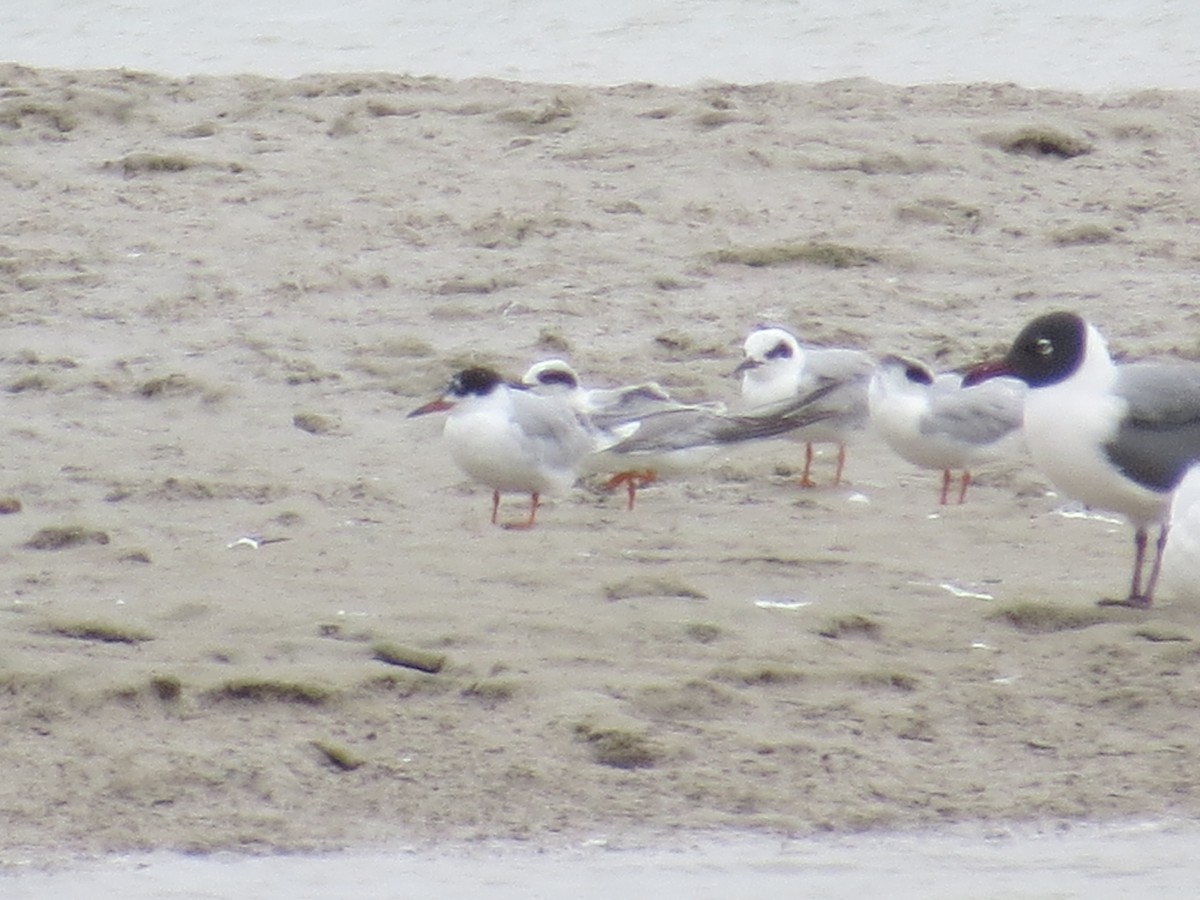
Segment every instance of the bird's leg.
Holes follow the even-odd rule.
[[[605,489],[611,491],[616,489],[623,484],[626,486],[627,494],[627,510],[631,510],[634,508],[637,486],[638,473],[631,471],[625,471],[617,474],[611,477],[604,485]]]
[[[939,505],[947,505],[948,492],[952,479],[952,475],[950,469],[943,469],[942,484],[940,496]]]
[[[494,489],[492,501],[491,524],[497,524],[498,510],[500,499],[500,492]]]
[[[644,470],[644,471],[629,473],[631,477],[629,481],[627,509],[629,511],[633,510],[637,491],[657,480],[657,473],[653,470]]]
[[[1154,592],[1160,571],[1169,531],[1169,523],[1164,523],[1160,528],[1155,550],[1155,555],[1148,580],[1141,598],[1146,608],[1151,606]]]
[[[626,473],[630,476],[627,479],[627,511],[632,511],[635,505],[637,489],[638,489],[638,480],[636,474],[632,473]]]
[[[1141,579],[1148,539],[1147,529],[1143,526],[1138,526],[1134,534],[1135,552],[1134,566],[1129,595],[1123,600],[1102,599],[1099,605],[1108,606],[1125,606],[1139,608],[1144,608],[1149,605],[1148,598],[1141,592]],[[1157,578],[1158,560],[1157,559],[1153,567],[1151,582]],[[1160,531],[1160,542],[1165,541]]]
[[[846,458],[845,444],[839,443],[838,448],[836,462],[835,476],[833,486],[840,486]]]
[[[1146,527],[1140,526],[1136,529],[1134,538],[1135,544],[1135,560],[1130,592],[1128,599],[1130,603],[1141,597],[1141,579],[1148,536]]]
[[[503,528],[510,530],[525,530],[532,529],[535,524],[535,519],[540,497],[539,493],[533,492],[531,496],[530,509],[528,518],[523,521],[504,523]]]
[[[805,444],[805,462],[804,469],[799,482],[799,485],[804,488],[811,488],[816,486],[810,475],[810,471],[814,455],[813,446],[810,442]]]
[[[1141,568],[1146,559],[1146,542],[1147,536],[1145,526],[1140,526],[1133,534],[1134,557],[1133,564],[1133,582],[1129,584],[1129,603],[1131,607],[1136,599],[1141,599]]]
[[[615,475],[606,482],[605,486],[606,490],[614,490],[623,483],[627,486],[627,511],[634,508],[637,490],[657,480],[657,473],[651,469],[643,471],[627,471]]]
[[[971,475],[968,470],[963,470],[961,478],[961,485],[958,500],[958,504],[960,505],[964,503],[968,488],[972,482]]]

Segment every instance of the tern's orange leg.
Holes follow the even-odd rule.
[[[805,488],[811,488],[816,486],[810,475],[810,471],[814,455],[813,447],[811,443],[806,443],[805,448],[805,462],[804,469],[799,482],[800,487]]]
[[[833,484],[835,487],[840,485],[844,468],[846,457],[846,450],[844,444],[839,443],[838,448],[835,475]]]
[[[616,474],[605,483],[606,490],[614,490],[622,484],[626,484],[627,492],[627,511],[634,508],[637,490],[650,484],[657,480],[657,473],[651,469],[641,471],[629,471]]]
[[[531,496],[529,515],[527,519],[523,521],[504,523],[502,527],[509,530],[526,530],[534,528],[537,508],[540,504],[540,494],[534,491]]]
[[[972,482],[971,473],[967,470],[963,470],[961,478],[961,485],[959,493],[958,502],[959,506],[964,503],[968,488]]]

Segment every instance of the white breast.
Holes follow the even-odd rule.
[[[579,452],[566,452],[563,442],[554,435],[523,427],[514,418],[513,406],[507,392],[501,397],[488,397],[479,402],[466,401],[456,406],[445,421],[444,437],[453,460],[470,478],[501,492],[546,492],[565,489],[575,481],[575,468],[583,454]]]
[[[1124,401],[1097,388],[1096,384],[1070,380],[1058,384],[1030,389],[1025,402],[1025,436],[1033,460],[1060,492],[1091,507],[1125,515],[1136,524],[1149,524],[1163,520],[1166,516],[1170,497],[1142,487],[1119,472],[1105,453],[1104,445],[1111,440],[1125,411]]]

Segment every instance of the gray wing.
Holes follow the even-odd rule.
[[[920,433],[932,436],[944,436],[960,442],[977,446],[985,446],[1000,440],[1022,425],[1025,384],[1014,379],[994,379],[966,388],[961,388],[961,379],[958,375],[938,376],[931,395],[930,414],[920,422]]]
[[[674,402],[669,393],[659,385],[651,382],[641,384],[609,389],[593,389],[588,392],[589,399],[595,412],[617,411],[623,408],[637,407],[641,403]]]
[[[806,347],[803,373],[802,377],[808,389],[813,389],[827,383],[833,382],[850,387],[859,387],[864,393],[876,366],[870,356],[860,351],[840,348],[827,349]]]
[[[595,438],[586,421],[563,403],[522,390],[513,390],[512,395],[516,423],[530,443],[538,459],[556,469],[570,469],[575,467],[583,457],[595,448]]]
[[[685,404],[673,399],[664,389],[652,383],[635,386],[592,394],[591,420],[600,428],[610,428],[617,425],[638,420],[651,415],[683,409],[703,408],[708,409],[719,409],[722,404]]]
[[[1177,485],[1189,467],[1200,459],[1200,367],[1186,364],[1137,363],[1119,366],[1116,392],[1129,406],[1114,438],[1105,447],[1108,456],[1129,478],[1152,490],[1169,490]]]
[[[821,349],[805,348],[806,359],[800,386],[801,394],[829,387],[824,403],[825,408],[834,412],[833,416],[845,423],[865,421],[869,414],[868,393],[869,382],[874,373],[875,365],[870,356],[860,351],[847,349]]]
[[[869,380],[874,370],[874,364],[869,355],[857,350],[837,348],[815,348],[805,347],[805,373],[819,378],[847,382]]]
[[[648,416],[638,422],[637,432],[610,448],[613,453],[642,453],[680,450],[694,447],[722,445],[777,436],[836,415],[837,411],[821,407],[820,401],[837,388],[837,383],[821,386],[802,398],[784,403],[754,414],[732,415],[721,410],[702,407],[684,407]]]
[[[721,428],[722,414],[705,409],[682,407],[660,411],[643,417],[635,422],[636,430],[628,437],[620,441],[610,448],[610,452],[618,454],[655,453],[712,445],[720,442],[714,438]]]

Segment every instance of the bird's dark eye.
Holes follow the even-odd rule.
[[[544,385],[563,385],[572,388],[577,387],[577,383],[574,377],[570,373],[556,369],[549,369],[538,373],[537,380]]]
[[[924,369],[918,366],[911,365],[905,368],[905,376],[908,381],[921,384],[932,384],[932,379],[929,373]]]
[[[1054,351],[1054,346],[1052,341],[1047,338],[1040,338],[1035,343],[1034,348],[1036,353],[1041,356],[1050,356]]]
[[[790,358],[792,355],[791,347],[785,342],[781,342],[766,353],[766,358],[771,359]]]

